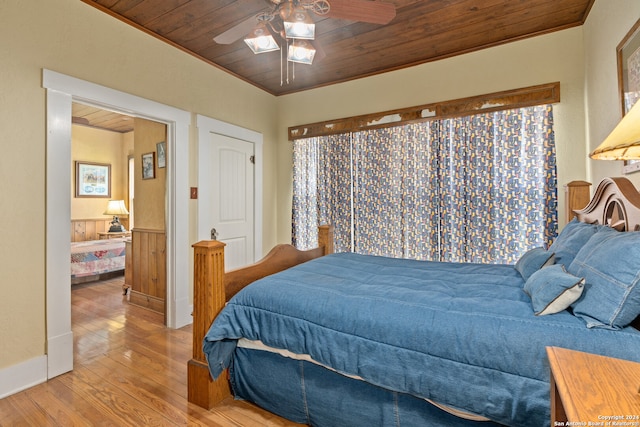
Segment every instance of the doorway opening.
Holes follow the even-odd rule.
[[[73,334],[71,330],[69,221],[71,197],[69,186],[71,179],[71,141],[72,105],[75,101],[126,114],[163,123],[167,126],[167,161],[166,234],[167,238],[166,251],[167,291],[166,324],[171,328],[178,328],[191,322],[191,307],[189,295],[189,259],[190,253],[188,199],[188,191],[178,191],[188,187],[188,154],[190,114],[184,111],[48,70],[43,70],[43,87],[47,90],[46,107],[47,112],[46,237],[46,285],[47,377],[51,378],[73,369]]]
[[[106,110],[77,102],[73,102],[71,156],[74,161],[95,164],[109,172],[100,188],[107,188],[107,192],[92,191],[84,197],[75,192],[71,200],[72,246],[72,274],[72,284],[104,278],[105,274],[125,273],[123,286],[126,301],[161,314],[166,322],[165,304],[166,298],[166,214],[165,210],[166,190],[166,124]],[[114,201],[124,208],[110,223],[111,217],[104,212],[106,200],[111,205]],[[115,220],[121,223],[117,232],[113,231]],[[88,168],[85,174],[92,178],[95,172]],[[139,205],[134,207],[134,196],[137,192]],[[77,176],[73,179],[76,187],[81,177]],[[138,219],[139,228],[134,225],[134,217]],[[91,183],[84,183],[82,187],[91,187]]]

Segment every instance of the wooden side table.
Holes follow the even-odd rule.
[[[99,239],[107,239],[123,237],[127,237],[131,235],[131,231],[126,231],[122,232],[98,232]]]
[[[572,425],[613,426],[617,425],[640,426],[640,363],[555,347],[546,347],[551,370],[551,426],[556,427]]]

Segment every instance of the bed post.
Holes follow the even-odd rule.
[[[231,395],[230,388],[225,375],[221,375],[216,381],[212,380],[202,347],[202,340],[214,319],[226,304],[224,280],[224,243],[217,241],[202,241],[193,245],[194,251],[193,340],[192,358],[188,363],[188,401],[206,409],[210,409],[215,405]]]
[[[224,307],[228,298],[248,284],[260,278],[308,260],[333,253],[334,249],[333,239],[334,235],[333,226],[325,225],[318,227],[318,239],[319,247],[308,251],[298,251],[290,245],[279,245],[271,251],[285,253],[285,258],[266,257],[260,262],[251,266],[225,273],[224,260],[224,243],[215,240],[199,242],[193,245],[194,251],[193,331],[192,358],[188,363],[188,401],[206,409],[211,409],[214,405],[231,396],[231,391],[226,375],[221,375],[216,381],[212,380],[202,346],[202,342],[214,319]]]
[[[590,191],[591,183],[584,181],[571,181],[565,186],[566,198],[566,222],[569,222],[578,215],[574,211],[582,209],[588,205],[591,199]]]
[[[334,227],[330,225],[320,225],[318,228],[318,246],[324,249],[323,255],[334,254]]]

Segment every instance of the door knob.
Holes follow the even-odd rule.
[[[216,229],[214,228],[212,228],[211,231],[211,240],[217,240],[217,237],[218,233]]]

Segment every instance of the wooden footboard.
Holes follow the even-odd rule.
[[[209,409],[231,395],[227,377],[222,376],[214,381],[210,375],[202,347],[202,341],[214,319],[222,309],[227,301],[245,286],[263,277],[273,274],[314,258],[333,253],[333,226],[319,226],[319,247],[308,251],[300,251],[290,245],[279,245],[272,249],[267,256],[257,263],[247,267],[224,273],[224,243],[217,241],[202,241],[194,244],[193,345],[192,358],[188,363],[188,401],[204,408]]]

